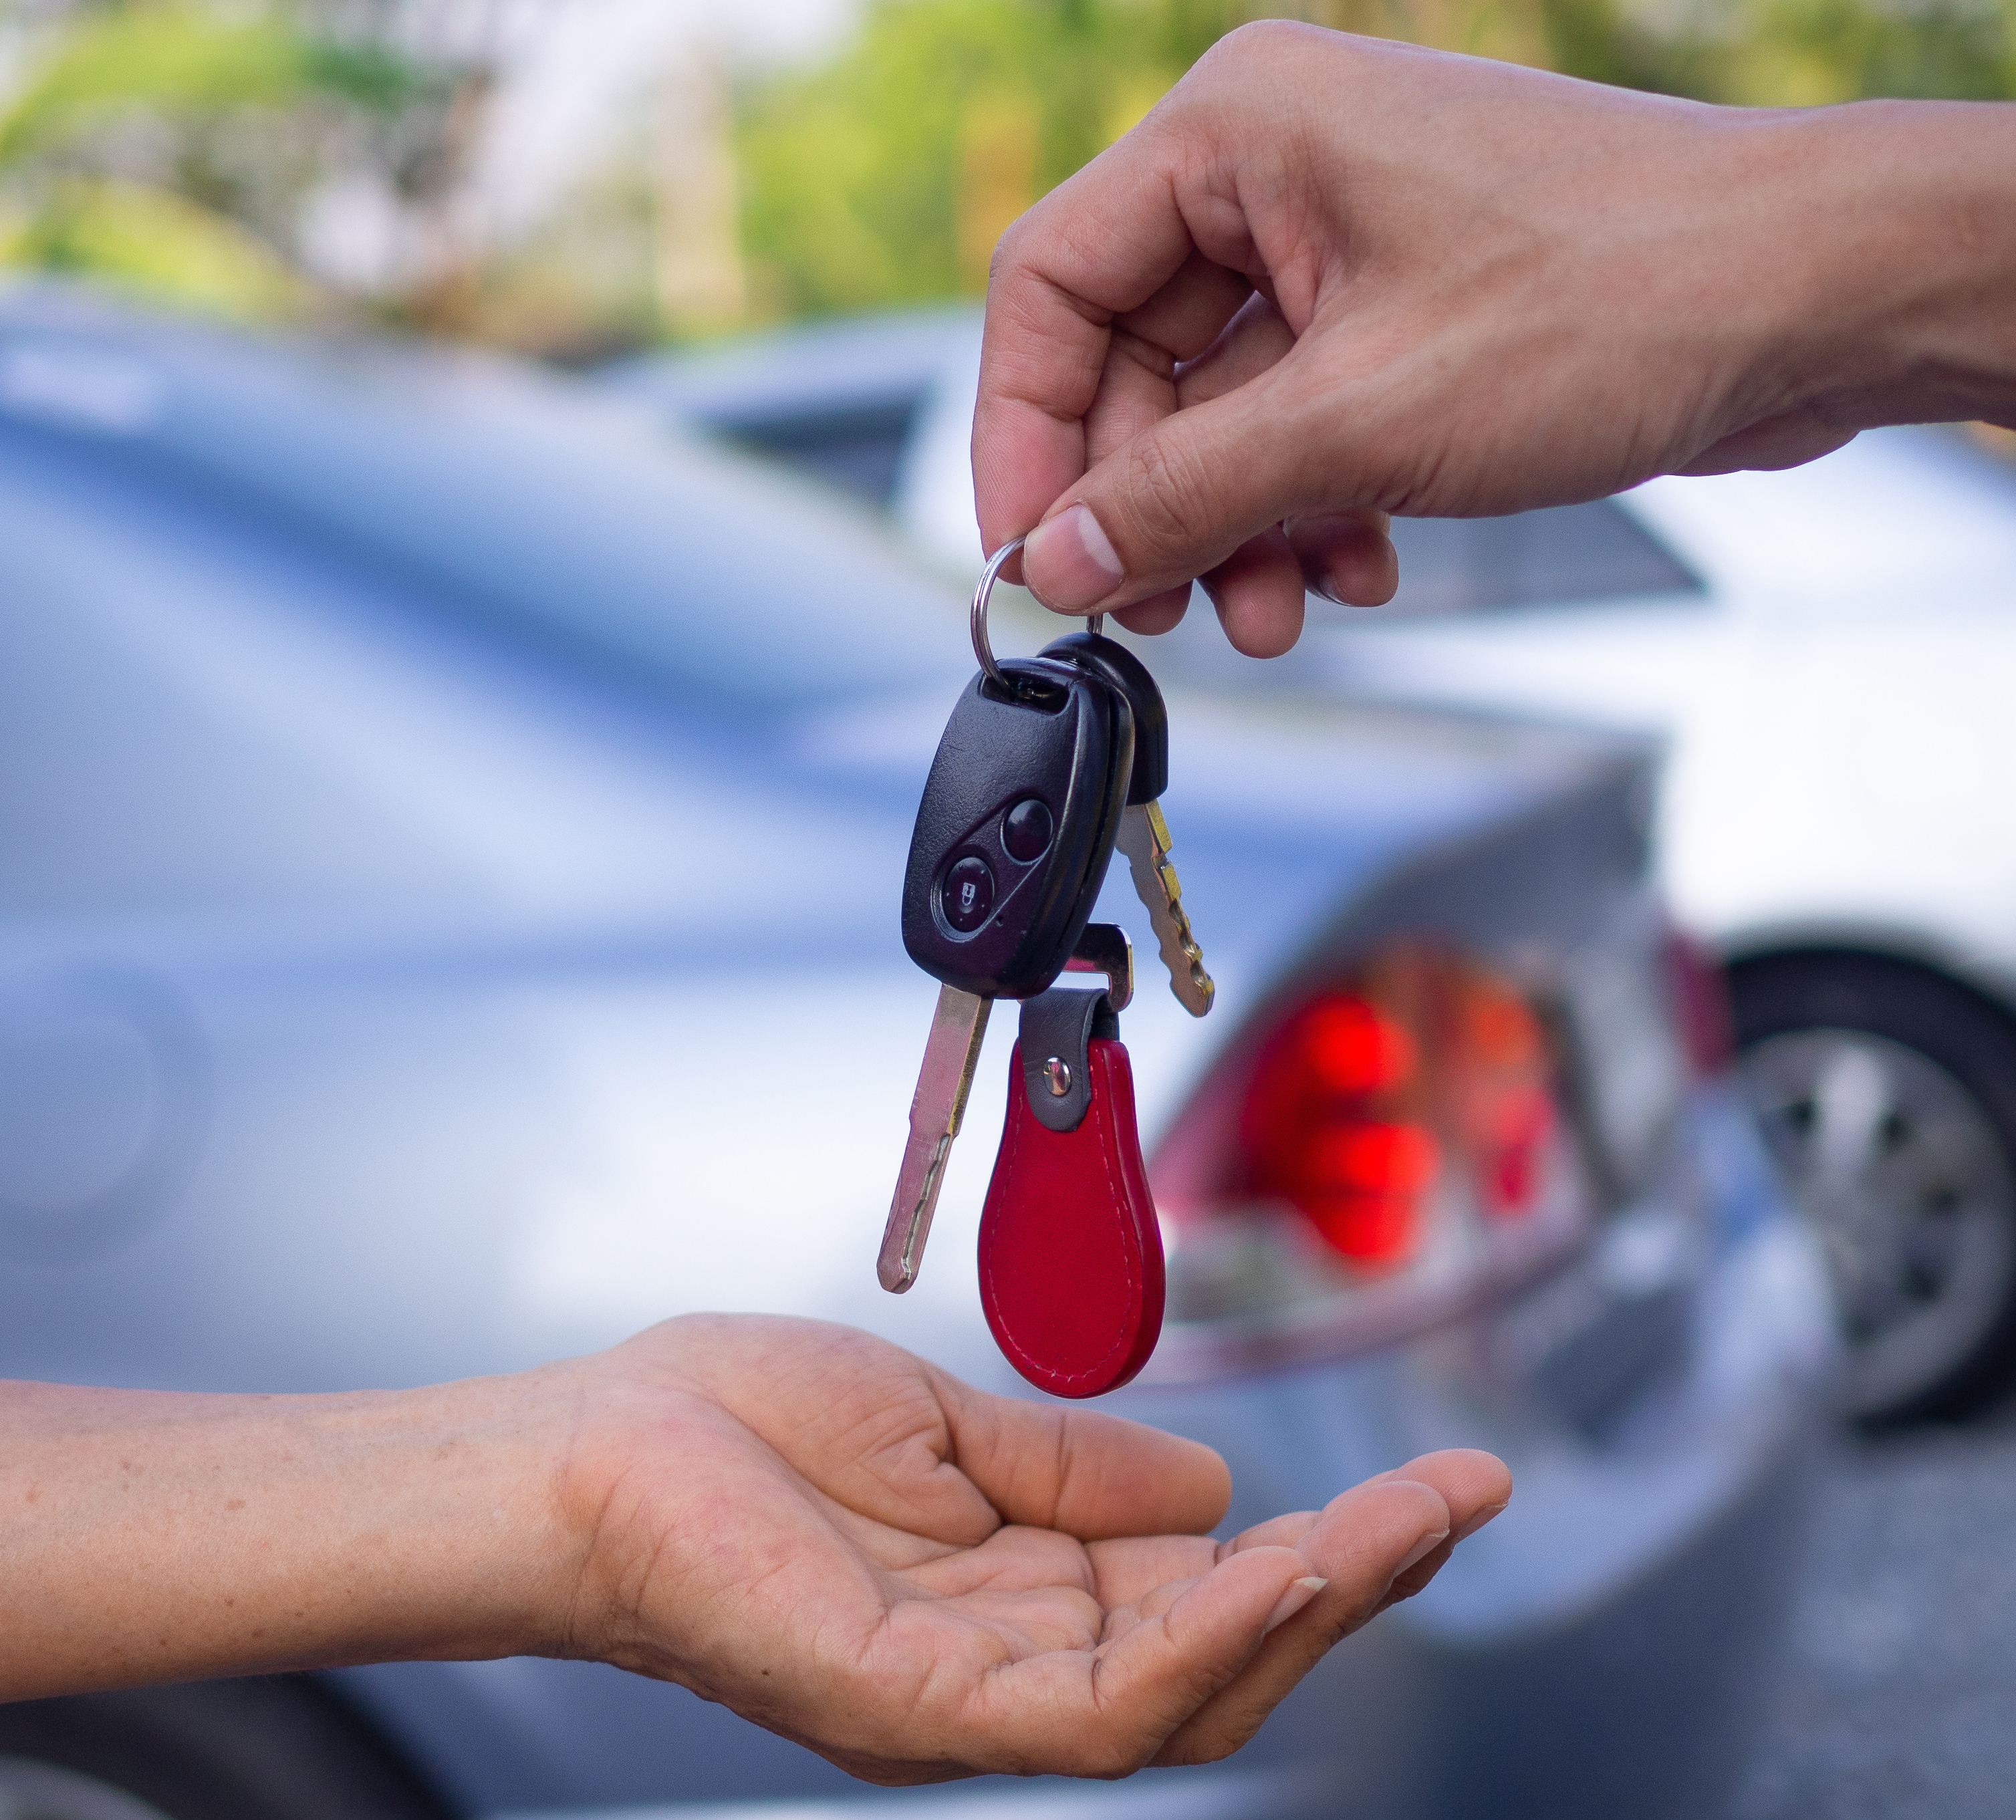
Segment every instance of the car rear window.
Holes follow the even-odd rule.
[[[1455,615],[1557,605],[1700,593],[1701,581],[1613,499],[1502,516],[1473,519],[1398,519],[1391,527],[1402,577],[1398,593],[1385,614]]]

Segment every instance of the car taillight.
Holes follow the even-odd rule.
[[[1337,1253],[1362,1268],[1379,1270],[1406,1262],[1420,1246],[1428,1209],[1449,1167],[1460,1175],[1471,1205],[1491,1219],[1520,1218],[1539,1204],[1557,1127],[1550,1049],[1540,1023],[1517,990],[1481,967],[1445,952],[1409,947],[1382,954],[1355,980],[1316,995],[1290,1013],[1261,1048],[1244,1093],[1239,1125],[1240,1153],[1229,1187],[1242,1200],[1283,1202],[1294,1207]]]
[[[1423,1197],[1432,1189],[1441,1167],[1440,1146],[1418,1116],[1421,1075],[1418,1044],[1407,1026],[1360,992],[1339,990],[1314,998],[1291,1014],[1262,1048],[1242,1101],[1233,1189],[1244,1197],[1278,1201],[1294,1207],[1337,1253],[1370,1268],[1402,1261],[1415,1248]]]
[[[1241,1041],[1172,1128],[1150,1165],[1158,1203],[1171,1238],[1175,1317],[1209,1318],[1421,1279],[1458,1289],[1488,1273],[1495,1256],[1530,1253],[1533,1238],[1580,1228],[1587,1210],[1579,1160],[1556,1102],[1557,1058],[1550,1030],[1515,984],[1481,962],[1444,947],[1409,942],[1382,948],[1352,972],[1291,1003],[1256,1037]]]

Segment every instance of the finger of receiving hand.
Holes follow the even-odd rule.
[[[979,1718],[1016,1759],[1070,1774],[1101,1776],[1126,1775],[1150,1761],[1190,1714],[1235,1677],[1260,1646],[1270,1616],[1309,1570],[1301,1555],[1291,1549],[1254,1549],[1229,1558],[1186,1587],[1157,1616],[1140,1618],[1096,1653],[1029,1657],[997,1671],[976,1693],[984,1707]]]
[[[1402,1479],[1432,1485],[1443,1497],[1449,1507],[1453,1520],[1452,1535],[1460,1541],[1506,1509],[1513,1492],[1512,1474],[1503,1462],[1485,1450],[1474,1448],[1442,1449],[1420,1456],[1363,1482],[1372,1486]]]
[[[1301,565],[1280,527],[1272,527],[1240,545],[1228,559],[1199,577],[1234,649],[1256,659],[1279,656],[1293,646],[1300,635],[1304,620],[1305,582]]]
[[[1454,1448],[1420,1457],[1369,1483],[1383,1483],[1399,1478],[1434,1484],[1449,1506],[1453,1523],[1449,1538],[1438,1548],[1403,1570],[1389,1588],[1382,1606],[1409,1598],[1425,1587],[1447,1560],[1456,1545],[1485,1526],[1507,1507],[1512,1491],[1511,1475],[1502,1461],[1483,1450]]]
[[[1280,1515],[1251,1527],[1220,1546],[1219,1552],[1222,1556],[1256,1546],[1296,1546],[1321,1518],[1322,1512],[1309,1510]]]
[[[1165,1739],[1234,1678],[1262,1646],[1270,1618],[1311,1575],[1308,1560],[1298,1549],[1258,1548],[1230,1556],[1174,1592],[1152,1589],[1136,1604],[1137,1621],[1103,1653],[1097,1672],[1102,1700],[1123,1709],[1132,1704]]]
[[[1136,1604],[1155,1588],[1175,1580],[1197,1578],[1208,1573],[1225,1552],[1208,1535],[1164,1534],[1118,1538],[1085,1545],[1092,1590],[1106,1607],[1111,1609]]]
[[[1390,1604],[1424,1586],[1457,1545],[1504,1509],[1512,1491],[1510,1475],[1501,1461],[1480,1450],[1456,1449],[1425,1455],[1359,1485],[1334,1501],[1296,1546],[1330,1582],[1309,1605],[1270,1634],[1248,1668],[1172,1739],[1158,1761],[1209,1761],[1239,1748],[1284,1695],[1336,1642]],[[1448,1530],[1438,1541],[1434,1523],[1418,1523],[1423,1514],[1431,1518],[1438,1498]],[[1382,1502],[1397,1491],[1413,1505],[1416,1523],[1411,1539],[1406,1505],[1390,1506]],[[1384,1571],[1385,1586],[1367,1598]]]
[[[1199,1443],[1098,1411],[1040,1405],[975,1390],[941,1372],[933,1371],[934,1383],[949,1423],[954,1462],[1007,1522],[1057,1529],[1088,1541],[1105,1538],[1203,1533],[1221,1520],[1230,1498],[1230,1474],[1216,1451]]]
[[[1326,1584],[1303,1608],[1270,1631],[1241,1671],[1172,1735],[1155,1761],[1171,1764],[1214,1761],[1240,1747],[1329,1648],[1376,1613],[1395,1577],[1438,1546],[1450,1530],[1449,1509],[1435,1487],[1401,1479],[1357,1486],[1333,1501],[1294,1551]]]
[[[1386,513],[1368,508],[1345,513],[1311,515],[1291,520],[1282,527],[1301,566],[1307,588],[1337,604],[1366,607],[1383,605],[1391,599],[1400,581],[1398,556],[1389,535],[1390,518]]]

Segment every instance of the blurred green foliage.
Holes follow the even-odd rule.
[[[1988,99],[2016,97],[2016,6],[2000,0],[1762,0],[1699,9],[1664,21],[1658,13],[1637,14],[1613,0],[1541,0],[1550,63],[1568,73],[1643,88],[1740,105],[1805,106],[1878,96]]]
[[[587,172],[553,220],[513,245],[488,245],[463,232],[455,202],[499,72],[495,49],[421,65],[386,45],[428,39],[399,28],[455,9],[448,0],[41,0],[31,13],[0,3],[0,263],[107,279],[197,306],[258,318],[343,308],[550,353],[629,345],[652,335],[978,294],[994,243],[1013,218],[1137,121],[1217,38],[1265,9],[1257,0],[866,0],[855,31],[816,66],[752,74],[736,88],[726,147],[712,106],[693,113],[676,157],[658,128],[642,123],[613,167]],[[2016,95],[2016,0],[1290,0],[1286,9],[1318,23],[1720,102],[1802,104],[1871,95]],[[304,228],[311,199],[355,178],[397,220],[386,276],[309,277]],[[693,159],[722,173],[709,206]],[[679,103],[676,84],[657,101],[660,127]],[[687,295],[697,272],[709,280],[704,308]]]
[[[88,275],[191,305],[258,319],[293,314],[315,300],[316,289],[300,274],[289,243],[300,196],[325,168],[326,143],[358,116],[392,117],[426,96],[427,80],[386,51],[320,38],[285,10],[224,9],[193,0],[130,0],[130,4],[78,7],[26,42],[26,74],[0,104],[0,263]]]
[[[736,146],[744,182],[742,232],[753,315],[775,318],[979,293],[993,240],[1021,209],[1082,165],[1136,120],[1215,38],[1253,16],[1291,11],[1316,23],[1557,69],[1593,79],[1728,103],[1802,105],[1876,95],[1987,98],[2016,96],[2016,0],[1322,0],[1298,7],[1251,7],[1233,0],[871,0],[858,34],[824,65],[747,83],[739,97]]]
[[[994,239],[1028,203],[1079,167],[1137,119],[1232,22],[1224,6],[1128,4],[1121,0],[872,0],[857,35],[830,64],[748,85],[740,99],[735,145],[744,185],[743,250],[756,314],[791,316],[956,295],[980,288]]]

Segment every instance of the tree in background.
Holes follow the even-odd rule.
[[[743,184],[743,237],[752,310],[760,315],[788,317],[975,293],[984,286],[988,260],[1001,231],[1037,196],[1077,169],[1142,116],[1206,47],[1238,20],[1222,4],[1118,4],[1115,0],[873,0],[855,38],[828,65],[751,83],[743,89],[735,142]]]
[[[316,271],[304,246],[304,204],[344,173],[369,170],[405,199],[423,225],[431,202],[452,188],[458,122],[468,113],[474,70],[423,65],[365,33],[340,34],[308,10],[217,7],[193,0],[135,0],[126,5],[77,5],[16,23],[9,49],[16,80],[0,102],[0,264],[82,275],[253,320],[331,311],[360,300]],[[418,284],[405,314],[424,315],[427,287]]]
[[[1016,214],[1132,124],[1216,38],[1252,16],[1289,13],[1327,25],[1555,69],[1593,79],[1705,99],[1748,104],[1801,105],[1879,95],[1988,98],[2016,95],[2016,0],[1314,0],[1297,7],[1248,5],[1239,0],[871,0],[858,34],[826,64],[749,81],[741,93],[736,142],[744,192],[741,229],[751,314],[772,319],[979,294],[994,240]]]
[[[592,34],[597,14],[579,0],[0,0],[0,265],[84,274],[247,318],[350,313],[568,358],[783,319],[978,295],[998,235],[1024,208],[1133,124],[1219,35],[1263,11],[1707,99],[1798,104],[1874,95],[2016,95],[2016,0],[1310,0],[1269,9],[1254,0],[869,0],[847,42],[815,66],[740,74],[706,56],[636,76],[634,117],[538,220],[496,232],[470,204],[476,146],[492,121],[499,74],[535,67],[527,21]]]

